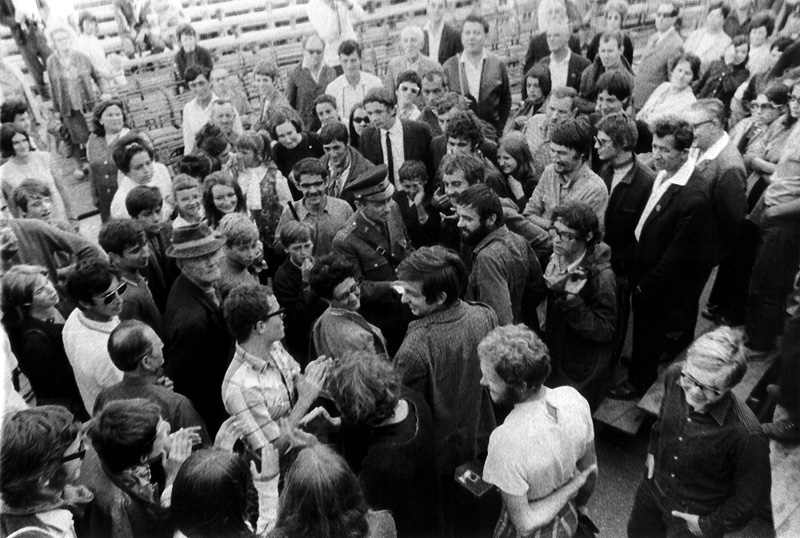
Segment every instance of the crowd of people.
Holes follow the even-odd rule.
[[[26,47],[41,46],[46,18],[14,17],[22,2],[0,2],[35,85],[0,79],[1,287],[4,407],[0,480],[0,535],[18,537],[269,537],[593,536],[588,505],[599,475],[592,416],[606,398],[639,399],[655,384],[666,362],[660,414],[653,428],[627,529],[629,537],[718,536],[740,529],[770,506],[769,440],[800,443],[800,126],[800,9],[750,0],[709,4],[701,27],[684,33],[677,0],[658,3],[654,31],[640,52],[624,29],[628,3],[611,0],[600,6],[554,0],[539,2],[517,106],[504,60],[488,50],[489,23],[477,13],[466,16],[459,29],[446,20],[449,0],[428,0],[426,27],[406,25],[399,34],[402,55],[391,59],[383,77],[362,70],[362,48],[354,28],[365,14],[357,0],[311,0],[313,33],[303,40],[303,58],[285,79],[271,57],[256,62],[251,74],[257,96],[249,101],[238,76],[218,67],[190,24],[179,24],[166,42],[149,4],[114,1],[125,55],[174,48],[178,91],[190,93],[182,115],[184,154],[171,168],[160,161],[147,131],[128,128],[128,105],[114,93],[124,79],[74,41],[70,22],[47,24],[54,51],[38,59]],[[102,224],[97,238],[79,234],[75,200],[51,161],[36,103],[51,101],[84,169]],[[764,425],[733,391],[751,364],[777,356],[781,373],[765,392],[787,415]],[[97,21],[88,13],[78,17],[82,33],[97,36]],[[700,314],[716,327],[695,338]],[[714,274],[707,305],[700,297]]]

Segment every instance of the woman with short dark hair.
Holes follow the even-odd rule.
[[[74,486],[81,470],[81,461],[86,453],[83,440],[79,433],[79,427],[71,413],[62,407],[48,405],[19,411],[8,414],[3,418],[2,445],[0,460],[0,495],[2,502],[0,509],[0,534],[7,536],[24,528],[37,529],[51,537],[66,538],[76,538],[73,516],[82,514],[87,505],[94,497],[86,487]]]
[[[305,158],[312,157],[318,159],[324,155],[322,144],[317,134],[303,131],[301,120],[297,112],[289,108],[280,108],[271,115],[270,134],[275,142],[272,151],[275,163],[282,174],[289,179],[289,183],[294,199],[299,200],[302,196],[292,180],[291,172],[294,165]]]
[[[106,222],[110,217],[111,205],[118,186],[117,180],[118,170],[113,158],[113,150],[116,143],[131,131],[128,127],[124,103],[120,100],[110,99],[99,102],[93,110],[94,132],[90,136],[87,143],[88,174],[90,183],[90,191],[94,205],[99,209],[102,222]]]
[[[140,185],[155,187],[159,189],[164,201],[162,213],[166,219],[172,214],[172,208],[168,201],[172,199],[172,185],[171,174],[165,165],[154,161],[155,155],[151,142],[141,134],[129,133],[116,143],[113,153],[114,162],[122,175],[119,180],[118,188],[111,203],[110,212],[112,218],[129,218],[125,204],[125,198],[132,189]]]

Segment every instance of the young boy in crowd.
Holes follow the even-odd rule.
[[[195,178],[186,174],[177,174],[173,180],[172,185],[172,193],[175,205],[178,215],[173,222],[173,229],[202,221],[205,217],[200,182]]]
[[[314,110],[321,123],[320,131],[326,125],[341,121],[336,108],[336,100],[333,96],[326,94],[321,94],[314,100]]]
[[[431,246],[437,244],[440,217],[438,212],[430,206],[430,197],[425,190],[427,179],[427,171],[425,166],[421,161],[409,160],[403,163],[399,170],[399,178],[398,187],[393,196],[400,209],[409,237],[414,247]]]
[[[146,186],[138,186],[131,190],[126,197],[125,203],[127,211],[133,220],[139,223],[145,232],[149,253],[148,265],[140,271],[147,283],[157,307],[162,314],[166,306],[166,302],[169,291],[178,273],[174,259],[167,256],[166,251],[171,243],[172,224],[163,220],[162,215],[163,199],[159,189]]]
[[[53,215],[53,205],[52,194],[49,187],[38,179],[26,179],[14,190],[12,196],[13,202],[20,211],[22,218],[27,218],[41,220],[62,230],[74,233],[75,228],[65,221],[56,220]]]
[[[288,257],[277,271],[273,281],[273,292],[279,304],[285,311],[285,347],[301,366],[305,367],[309,359],[309,335],[314,322],[327,307],[326,303],[317,297],[310,288],[308,282],[308,275],[313,266],[313,229],[308,223],[297,221],[289,221],[281,230],[279,239]]]
[[[130,219],[111,219],[101,226],[98,238],[98,242],[108,255],[112,265],[120,274],[120,285],[126,285],[126,290],[122,298],[122,309],[119,315],[121,320],[132,319],[140,320],[155,330],[157,334],[163,335],[162,317],[155,303],[153,296],[141,271],[147,267],[149,260],[149,250],[144,229],[138,222]]]
[[[231,213],[223,217],[217,229],[217,234],[226,240],[223,249],[223,258],[220,263],[221,277],[218,283],[218,289],[223,301],[233,288],[241,284],[259,284],[257,273],[257,266],[263,262],[263,247],[259,238],[258,228],[248,216],[240,213]]]

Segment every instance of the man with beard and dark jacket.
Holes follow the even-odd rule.
[[[500,199],[492,189],[484,184],[476,184],[465,190],[456,198],[456,209],[462,242],[471,247],[471,270],[466,295],[467,300],[480,301],[490,305],[497,315],[499,325],[517,324],[524,321],[535,329],[539,326],[535,308],[546,295],[546,287],[539,262],[525,239],[509,230],[503,222],[504,209]],[[523,303],[526,308],[523,313]]]

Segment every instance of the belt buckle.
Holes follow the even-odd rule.
[[[376,251],[380,256],[384,256],[386,252],[386,249],[380,246],[379,245],[376,249]]]

